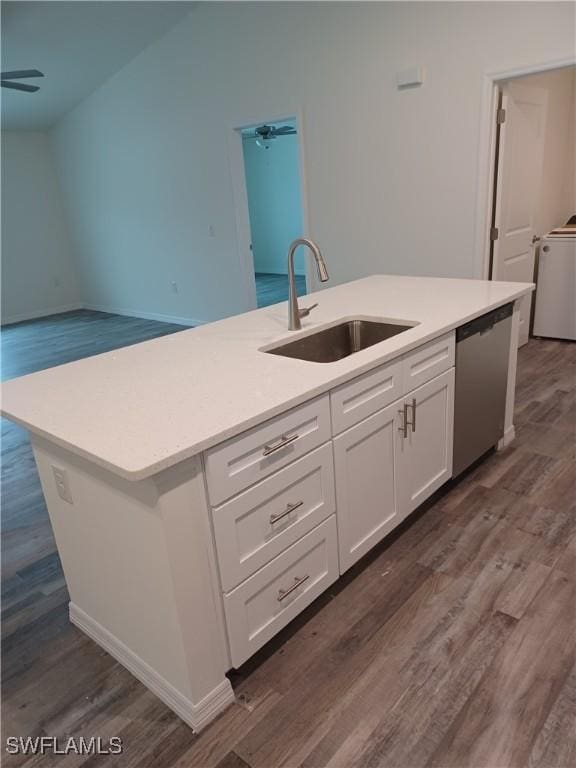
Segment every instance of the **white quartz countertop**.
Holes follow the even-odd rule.
[[[173,465],[414,348],[482,314],[532,291],[533,284],[451,279],[376,275],[300,298],[301,307],[317,301],[319,305],[302,323],[302,332],[287,332],[287,302],[18,378],[3,384],[2,413],[28,430],[131,481],[143,479]],[[260,347],[291,339],[350,317],[419,323],[409,330],[337,362],[315,363],[263,353]]]

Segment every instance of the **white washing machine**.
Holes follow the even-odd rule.
[[[576,226],[566,226],[554,230],[542,238],[539,256],[533,331],[534,336],[548,337],[561,339],[576,340]]]

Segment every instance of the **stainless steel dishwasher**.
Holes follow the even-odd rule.
[[[453,476],[457,476],[497,443],[503,437],[511,328],[512,302],[471,321],[456,330],[456,350]]]

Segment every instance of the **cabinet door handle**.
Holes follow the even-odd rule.
[[[416,430],[416,409],[417,405],[416,398],[413,398],[411,404],[405,402],[403,405],[403,410],[399,410],[398,412],[403,420],[400,427],[398,429],[403,433],[403,437],[407,439],[408,433],[408,427],[411,426],[411,430],[414,434]],[[408,409],[412,408],[412,422],[408,418]]]
[[[298,439],[299,435],[295,434],[291,436],[282,435],[278,442],[273,444],[264,445],[263,456],[266,456],[277,451]]]
[[[401,426],[397,429],[403,433],[403,438],[407,438],[408,432],[408,404],[404,402],[403,406],[403,410],[399,410],[398,412],[401,418]]]
[[[303,505],[303,501],[299,501],[292,504],[289,503],[284,511],[270,515],[270,524],[272,525],[285,517],[295,510]]]
[[[300,578],[296,576],[294,582],[287,590],[281,589],[279,590],[277,599],[280,603],[285,599],[295,590],[303,584],[309,579],[309,575],[306,575]]]

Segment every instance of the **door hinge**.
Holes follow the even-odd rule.
[[[503,108],[499,108],[497,111],[497,124],[499,125],[504,123],[505,122],[506,114],[506,110]]]
[[[498,240],[499,236],[499,231],[498,227],[491,227],[490,232],[490,240],[494,242],[494,241]]]

